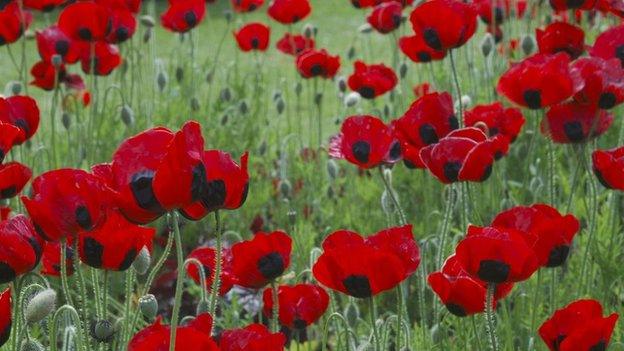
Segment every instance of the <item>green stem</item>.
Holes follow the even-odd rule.
[[[375,348],[373,349],[376,351],[381,351],[379,332],[378,333],[376,322],[376,311],[375,306],[374,299],[372,296],[368,298],[369,310],[370,321],[373,334]]]
[[[271,281],[272,297],[273,303],[271,325],[271,331],[276,334],[279,330],[279,302],[278,289],[277,285],[275,281],[273,281],[272,283]]]
[[[493,309],[494,295],[496,288],[496,284],[492,283],[489,283],[487,288],[486,301],[486,321],[487,333],[489,338],[490,346],[493,351],[498,351],[499,349],[498,340],[496,332],[496,323]]]
[[[460,128],[463,127],[464,123],[463,118],[463,111],[462,96],[460,84],[459,82],[457,70],[454,58],[454,50],[450,49],[452,50],[449,50],[449,55],[452,71],[453,77],[458,98],[459,114],[459,122]]]
[[[213,280],[211,289],[210,300],[210,313],[213,318],[217,315],[216,314],[219,296],[221,281],[222,259],[222,227],[221,223],[220,214],[218,210],[214,213],[215,221],[216,240],[215,259],[215,266]]]
[[[401,226],[405,225],[407,222],[405,214],[397,198],[392,186],[386,177],[384,173],[383,167],[379,167],[379,172],[384,184],[386,191],[390,197],[399,215],[400,221]]]
[[[66,302],[70,305],[74,305],[70,292],[68,282],[67,261],[66,263],[67,255],[67,244],[66,239],[63,239],[61,243],[61,281],[63,292]]]
[[[182,294],[184,282],[184,260],[179,225],[178,214],[174,212],[170,214],[172,218],[175,240],[177,264],[178,269],[177,272],[177,277],[172,316],[170,327],[170,338],[169,351],[175,351],[176,338],[177,328],[179,320],[179,313],[180,311]]]

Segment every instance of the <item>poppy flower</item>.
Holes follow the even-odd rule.
[[[43,252],[41,260],[42,264],[40,273],[47,276],[60,277],[62,272],[61,263],[61,251],[62,245],[58,242],[46,242],[44,245]],[[73,240],[70,239],[66,248],[66,261],[67,275],[70,276],[74,274],[74,254],[72,245],[69,243]]]
[[[322,284],[332,289],[357,298],[367,298],[393,288],[412,274],[417,268],[420,262],[420,254],[419,249],[413,237],[411,224],[406,226],[389,228],[381,231],[365,239],[355,232],[341,230],[333,233],[325,239],[322,246],[324,251],[312,268],[314,277]]]
[[[466,236],[459,243],[455,252],[458,261],[464,270],[469,274],[476,277],[485,282],[495,284],[516,282],[528,279],[539,267],[539,261],[533,249],[535,239],[533,234],[519,231],[515,229],[491,227],[480,227],[469,225]]]
[[[605,60],[598,57],[584,57],[574,61],[573,66],[578,69],[585,83],[584,88],[573,97],[577,102],[597,106],[601,109],[611,109],[624,102],[624,69],[617,59]]]
[[[329,156],[336,158],[343,159],[364,169],[376,167],[384,163],[396,163],[401,157],[401,147],[392,129],[388,126],[379,118],[367,115],[361,116],[352,116],[345,119],[342,125],[340,133],[331,139],[329,149]]]
[[[477,12],[474,5],[454,0],[431,0],[420,4],[411,13],[410,18],[414,31],[421,34],[426,44],[431,48],[439,51],[457,48],[465,44],[475,33],[477,26]]]
[[[523,206],[514,207],[498,214],[492,222],[492,226],[496,227],[514,229],[529,233],[537,237],[533,248],[537,256],[540,266],[545,267],[554,267],[561,266],[567,259],[573,239],[580,229],[580,224],[577,218],[570,214],[563,216],[555,208],[542,204],[537,204],[529,207]]]
[[[314,49],[315,45],[314,39],[306,37],[302,35],[296,34],[285,33],[283,37],[278,41],[276,45],[278,50],[286,54],[296,56],[302,52],[308,49]]]
[[[536,29],[536,39],[540,53],[545,54],[554,54],[560,52],[565,52],[573,59],[575,59],[582,55],[585,50],[585,45],[584,41],[585,35],[583,29],[568,23],[562,22],[555,22],[548,25],[544,30],[540,29]]]
[[[291,329],[301,330],[314,323],[324,314],[327,309],[329,302],[329,296],[325,290],[317,285],[307,284],[300,284],[292,286],[283,285],[278,287],[278,295],[279,320],[281,324]],[[263,311],[264,315],[271,318],[273,309],[273,298],[272,289],[266,288],[263,294]]]
[[[624,191],[624,147],[620,147],[608,150],[597,150],[592,153],[593,169],[596,176],[602,185],[609,189],[615,189]]]
[[[421,149],[420,157],[427,169],[444,184],[460,181],[482,182],[488,179],[491,174],[493,164],[497,154],[501,149],[505,149],[504,144],[509,143],[504,136],[496,136],[490,139],[481,129],[470,127],[451,131],[436,144],[431,144]]]
[[[394,71],[390,68],[382,64],[376,64],[368,65],[359,60],[354,63],[354,72],[348,79],[348,84],[350,89],[359,93],[363,98],[370,99],[380,96],[393,89],[399,81]]]
[[[400,49],[411,61],[418,63],[425,63],[445,59],[447,52],[433,49],[426,44],[422,35],[416,34],[417,35],[401,37],[398,43]]]
[[[32,223],[25,215],[18,215],[0,222],[0,240],[3,244],[0,248],[0,284],[11,282],[17,277],[21,275],[29,272],[37,266],[41,258],[43,246],[43,242],[38,236]]]
[[[194,28],[202,22],[206,13],[206,3],[202,0],[170,0],[168,9],[161,15],[161,24],[167,29],[173,32],[184,33]]]
[[[21,11],[17,1],[9,0],[0,4],[0,46],[10,44],[16,42],[30,25],[32,21],[32,15],[27,11]],[[23,20],[26,23],[22,23]]]
[[[219,351],[219,348],[211,337],[212,323],[213,325],[212,317],[207,314],[201,314],[184,326],[177,327],[175,343],[175,350],[196,351]],[[156,321],[151,325],[143,329],[133,336],[128,345],[128,351],[168,351],[170,346],[170,327],[161,324],[161,319],[159,316]]]
[[[498,92],[518,105],[532,109],[538,109],[555,105],[571,97],[583,88],[583,82],[578,70],[570,67],[570,57],[564,53],[558,53],[554,55],[536,54],[512,66],[500,77],[497,87]]]
[[[624,68],[624,24],[622,25],[612,27],[601,33],[596,39],[593,46],[590,50],[590,56],[599,57],[608,60],[614,58],[619,59],[623,68]]]
[[[18,95],[5,98],[0,97],[0,123],[8,123],[20,129],[20,132],[17,136],[14,142],[16,145],[20,145],[34,135],[38,129],[40,113],[37,103],[33,98],[26,96],[20,96]]]
[[[239,12],[251,12],[257,9],[263,5],[265,0],[230,0],[234,11]]]
[[[302,52],[296,59],[296,66],[298,71],[303,78],[312,78],[316,77],[329,78],[333,78],[340,67],[340,56],[331,56],[326,50],[322,49],[320,50],[310,49]]]
[[[590,299],[583,299],[572,302],[564,308],[555,311],[553,315],[540,326],[539,331],[540,336],[550,350],[555,351],[596,350],[607,350],[613,332],[619,316],[616,312],[604,318],[602,307],[598,301]]]
[[[116,44],[124,42],[131,38],[135,33],[137,26],[137,21],[133,13],[123,3],[114,1],[110,3],[114,6],[109,7],[111,25],[111,29],[106,39],[107,42]]]
[[[271,233],[257,232],[251,240],[240,242],[232,246],[232,269],[233,273],[237,278],[237,285],[254,289],[258,289],[263,287],[283,274],[290,264],[290,256],[292,248],[292,239],[284,232],[276,231]]]
[[[15,126],[11,124],[0,122],[0,166],[3,161],[5,157],[9,152],[12,148],[16,140],[21,133],[20,129]]]
[[[129,268],[134,261],[141,250],[145,247],[151,249],[155,229],[143,227],[130,223],[120,214],[116,211],[109,209],[105,222],[98,228],[89,232],[84,232],[79,235],[78,248],[80,258],[82,262],[91,267],[101,269],[113,271],[123,271]]]
[[[88,74],[92,73],[92,66],[94,67],[93,74],[100,76],[107,76],[122,63],[122,59],[117,46],[103,41],[90,44],[88,43],[79,43],[81,67],[84,73]]]
[[[404,161],[409,168],[426,168],[420,157],[420,151],[423,147],[436,143],[442,138],[452,131],[459,127],[459,123],[455,114],[452,97],[448,92],[439,93],[435,92],[425,95],[413,102],[407,111],[399,118],[393,121],[392,125],[400,142]]]
[[[597,0],[549,0],[551,7],[556,11],[562,11],[578,9],[581,10],[589,10],[593,9],[596,4]]]
[[[188,255],[187,259],[192,258],[196,259],[202,264],[206,279],[206,287],[210,290],[214,281],[215,274],[216,250],[211,247],[201,247],[195,249]],[[230,290],[236,282],[236,278],[232,271],[232,254],[230,248],[223,248],[221,257],[222,261],[220,280],[220,289],[219,294],[222,296],[229,292]],[[198,268],[195,264],[189,264],[186,269],[189,276],[198,284],[200,284],[200,276]]]
[[[112,28],[112,22],[109,12],[107,8],[93,1],[88,0],[73,3],[63,9],[59,16],[58,23],[59,28],[67,35],[74,40],[90,42],[104,41]]]
[[[60,7],[60,6],[65,4],[68,0],[23,0],[23,6],[29,9],[36,10],[44,12],[50,12],[56,8]]]
[[[245,52],[254,51],[266,51],[269,45],[270,35],[270,28],[262,23],[251,23],[243,26],[238,31],[234,33],[235,38],[241,51]]]
[[[6,207],[0,206],[0,221],[3,221],[9,219],[11,215],[11,209],[10,207]]]
[[[428,275],[428,283],[434,292],[445,306],[449,312],[458,317],[463,317],[483,312],[485,312],[487,284],[476,277],[470,275],[462,268],[457,259],[457,255],[451,255],[444,263],[441,270]],[[513,283],[505,283],[503,284],[497,284],[492,307],[496,309],[497,301],[503,298],[509,294],[513,287]]]
[[[221,351],[281,351],[284,349],[286,342],[286,337],[281,333],[271,333],[263,324],[252,324],[244,328],[223,331],[219,339],[219,347]]]
[[[376,30],[380,33],[385,34],[392,32],[400,26],[402,21],[402,7],[400,3],[392,1],[394,2],[387,2],[377,5],[372,12],[367,18],[368,23]]]
[[[401,4],[404,8],[413,4],[414,0],[351,0],[352,5],[356,8],[364,8],[373,7],[379,5],[383,3],[394,2]]]
[[[275,20],[283,24],[291,24],[296,23],[304,19],[310,14],[312,9],[308,0],[272,0],[268,8],[268,15]]]
[[[211,212],[220,209],[224,209],[233,210],[241,207],[246,200],[248,192],[249,182],[249,176],[247,168],[248,160],[248,153],[241,155],[240,165],[233,161],[231,157],[228,153],[218,150],[208,150],[203,153],[203,162],[206,168],[206,183],[204,191],[197,202],[180,210],[181,214],[188,219],[195,220],[199,220]]]
[[[109,201],[112,196],[110,191],[99,177],[82,170],[74,169],[59,169],[44,173],[36,178],[32,184],[32,193],[31,197],[22,196],[21,199],[33,222],[38,234],[47,241],[58,241],[68,236],[75,235],[81,232],[93,230],[104,222],[106,215],[106,208],[110,205]]]
[[[66,70],[64,65],[59,66],[58,68],[48,61],[39,61],[33,65],[30,72],[34,79],[30,83],[31,85],[36,86],[44,90],[49,91],[53,90],[59,86],[65,78],[67,74]]]
[[[483,22],[489,25],[497,26],[501,24],[510,17],[511,11],[511,2],[507,0],[479,0],[475,2],[479,16]]]
[[[488,105],[478,105],[464,113],[464,120],[466,126],[474,127],[480,123],[484,124],[488,128],[486,133],[490,138],[500,134],[506,136],[510,141],[514,141],[520,132],[525,122],[525,118],[520,110],[516,108],[504,108],[500,102],[495,102]]]
[[[10,162],[5,164],[0,164],[0,200],[10,199],[10,198],[14,197],[21,192],[32,176],[32,171],[27,167],[17,162]]]
[[[53,56],[58,55],[62,58],[64,63],[72,64],[78,61],[79,57],[79,49],[75,42],[56,25],[53,25],[42,30],[36,32],[36,39],[38,51],[42,60],[45,61],[51,62]]]
[[[11,299],[11,290],[8,288],[0,294],[0,347],[7,343],[9,339],[11,330],[12,322],[12,317],[11,308],[12,304]]]
[[[541,121],[541,132],[552,139],[556,143],[581,143],[599,136],[606,132],[613,122],[613,115],[592,105],[585,105],[574,102],[571,102],[551,107],[546,114],[546,118]]]

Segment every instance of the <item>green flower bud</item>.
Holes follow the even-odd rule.
[[[154,319],[158,312],[158,304],[157,300],[155,296],[151,294],[147,294],[139,299],[139,304],[140,310],[144,317],[150,321]]]
[[[127,126],[129,127],[133,125],[135,121],[134,114],[134,113],[130,106],[126,105],[124,105],[121,109],[121,114],[120,112],[122,122]]]
[[[25,340],[22,342],[20,350],[23,351],[44,351],[45,349],[43,345],[36,340],[35,339],[31,339],[29,340]]]
[[[152,16],[148,15],[144,15],[139,18],[141,24],[149,28],[154,27],[155,25],[155,21]]]
[[[42,320],[55,310],[56,305],[56,301],[57,295],[55,291],[51,289],[45,289],[36,294],[28,303],[24,313],[24,316],[28,324],[32,324],[36,323]]]
[[[149,269],[151,265],[151,255],[149,251],[146,247],[143,247],[132,264],[133,268],[137,274],[142,275],[146,274]]]

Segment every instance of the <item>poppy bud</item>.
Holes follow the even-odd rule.
[[[176,79],[179,84],[184,78],[184,71],[182,67],[178,66],[176,69],[175,74]]]
[[[358,31],[363,34],[367,34],[372,32],[373,30],[372,26],[370,24],[366,23],[362,25],[358,28]]]
[[[168,80],[167,74],[165,72],[161,71],[160,71],[157,76],[157,84],[158,86],[160,91],[163,92],[167,84]]]
[[[355,47],[351,46],[348,51],[347,55],[349,60],[352,60],[355,56]]]
[[[213,70],[209,71],[206,75],[206,79],[205,77],[207,83],[212,83],[214,76],[214,71]]]
[[[155,23],[155,22],[152,16],[148,15],[142,15],[144,16],[140,16],[139,21],[140,19],[141,24],[149,28],[150,28],[154,27]]]
[[[142,38],[143,42],[144,43],[148,43],[152,36],[152,31],[153,31],[151,27],[147,27],[145,31]]]
[[[21,351],[44,351],[45,349],[43,345],[34,339],[29,339],[31,340],[24,340],[24,341],[21,346]]]
[[[233,17],[232,11],[228,10],[224,10],[223,13],[223,14],[225,18],[228,23],[231,22],[231,21]]]
[[[481,45],[481,50],[484,57],[488,57],[492,51],[492,50],[494,46],[494,38],[492,34],[490,33],[486,33],[482,40]]]
[[[303,33],[306,38],[313,38],[313,37],[315,33],[315,29],[313,25],[311,24],[306,24],[303,29]]]
[[[263,140],[258,149],[258,153],[261,157],[262,156],[266,153],[267,148],[267,144],[266,140]]]
[[[232,98],[230,89],[226,87],[227,88],[223,88],[220,93],[220,98],[222,102],[227,102],[231,100],[231,98]]]
[[[283,99],[281,98],[279,98],[276,103],[276,109],[279,115],[280,113],[280,116],[283,112],[285,108],[285,103]]]
[[[192,97],[190,101],[190,104],[192,111],[198,111],[200,108],[199,100],[195,97]]]
[[[352,92],[347,95],[344,100],[344,104],[348,107],[352,107],[356,105],[360,102],[361,98],[360,94],[356,92]]]
[[[389,105],[385,104],[384,107],[383,113],[386,118],[388,118],[390,114],[390,109]]]
[[[273,102],[275,102],[280,98],[282,97],[282,92],[278,90],[276,91],[274,91],[272,97]]]
[[[12,81],[7,84],[5,91],[6,91],[11,95],[19,95],[22,91],[22,85],[20,82],[16,81]]]
[[[317,93],[314,98],[314,102],[317,106],[321,104],[322,103],[323,93]]]
[[[226,125],[229,119],[229,113],[228,115],[227,113],[223,115],[221,119],[221,125],[224,126]]]
[[[331,179],[336,179],[338,175],[339,171],[339,167],[335,160],[333,159],[329,159],[327,163],[327,172]]]
[[[151,321],[155,318],[158,312],[158,303],[156,297],[152,294],[148,294],[143,296],[139,299],[139,304],[140,310],[143,316],[147,319]]]
[[[302,82],[297,82],[295,86],[295,92],[297,96],[300,96],[302,92],[303,87],[301,83]]]
[[[111,341],[114,334],[114,329],[112,323],[105,319],[100,320],[96,321],[93,327],[92,332],[92,337],[98,341],[98,342],[107,343]]]
[[[143,247],[132,264],[134,269],[137,274],[142,275],[146,274],[149,269],[151,265],[151,255],[149,251],[146,247]]]
[[[64,111],[61,118],[62,124],[66,130],[70,130],[69,129],[71,125],[71,117],[69,113],[65,112]]]
[[[203,299],[199,301],[199,302],[196,309],[196,315],[200,315],[209,312],[209,308],[210,306],[208,301]]]
[[[408,69],[408,64],[407,66],[406,62],[402,62],[400,65],[399,70],[399,74],[401,79],[403,79],[406,77]]]
[[[435,342],[437,343],[442,342],[443,333],[442,332],[440,329],[440,328],[439,324],[435,324],[430,330],[431,339]]]
[[[244,101],[241,101],[239,105],[239,109],[240,113],[244,115],[247,114],[248,110],[249,110],[247,102],[243,100]]]
[[[338,79],[338,85],[339,91],[343,93],[346,92],[347,88],[347,84],[346,79],[344,76],[340,76]]]
[[[63,63],[63,59],[61,55],[55,54],[53,56],[52,54],[51,61],[52,65],[58,70],[61,66]]]
[[[332,186],[329,186],[327,190],[327,194],[326,194],[329,199],[333,199],[335,194],[334,190]]]
[[[382,209],[386,215],[391,216],[395,211],[395,209],[394,204],[390,195],[387,190],[384,190],[381,197],[381,203]]]
[[[291,226],[294,226],[296,223],[297,216],[297,212],[294,210],[289,210],[287,214],[288,219]]]
[[[292,186],[290,182],[286,179],[282,179],[279,184],[279,189],[282,197],[286,199],[290,199],[292,191]]]
[[[42,320],[50,314],[55,309],[57,296],[55,291],[51,289],[46,289],[36,294],[29,302],[24,313],[27,323],[31,324],[36,323]]]
[[[467,108],[471,106],[472,104],[472,100],[470,96],[468,95],[462,95],[461,99],[460,100],[461,105],[462,103],[463,108]]]
[[[522,39],[521,46],[524,54],[528,56],[529,55],[534,51],[535,45],[535,39],[530,35],[525,35]]]
[[[133,125],[135,120],[134,117],[134,113],[132,109],[127,105],[124,105],[121,109],[121,114],[120,112],[122,122],[127,126],[129,127]]]

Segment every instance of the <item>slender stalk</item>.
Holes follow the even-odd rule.
[[[386,192],[387,192],[391,199],[399,215],[400,221],[400,225],[406,225],[407,221],[405,214],[397,198],[393,188],[389,181],[385,176],[383,168],[379,166],[379,172],[384,184]]]
[[[495,351],[499,350],[498,340],[496,332],[496,323],[493,308],[494,295],[496,288],[496,284],[492,283],[489,283],[487,288],[486,301],[486,315],[485,313],[486,321],[486,328],[489,339],[490,345],[491,350]]]
[[[377,351],[381,351],[379,332],[378,333],[376,322],[377,317],[376,316],[376,311],[375,306],[374,299],[372,296],[368,298],[369,309],[369,313],[372,331],[373,331],[374,344],[375,346],[374,350]]]
[[[184,261],[181,238],[180,234],[178,214],[174,212],[169,215],[172,217],[173,221],[174,236],[176,249],[177,267],[177,278],[172,317],[170,324],[170,338],[169,351],[175,351],[177,327],[179,322],[179,315],[184,282]]]
[[[278,287],[275,281],[274,281],[272,282],[271,283],[273,305],[272,308],[271,331],[276,334],[279,330],[279,304]]]
[[[64,296],[67,303],[68,304],[73,306],[74,304],[70,291],[68,283],[67,261],[67,244],[66,239],[63,239],[61,243],[61,259],[60,257],[61,263],[61,282]]]
[[[452,50],[449,50],[449,55],[452,71],[452,73],[453,77],[458,98],[459,114],[459,121],[460,127],[463,127],[464,122],[463,119],[463,107],[462,100],[461,102],[462,96],[461,89],[459,81],[458,76],[456,65],[454,57],[454,50],[450,49]]]
[[[222,228],[219,211],[217,210],[214,215],[215,219],[216,240],[215,259],[215,266],[213,279],[213,283],[211,288],[210,303],[210,313],[212,317],[216,316],[216,312],[218,303],[220,288],[221,281],[222,259]]]

